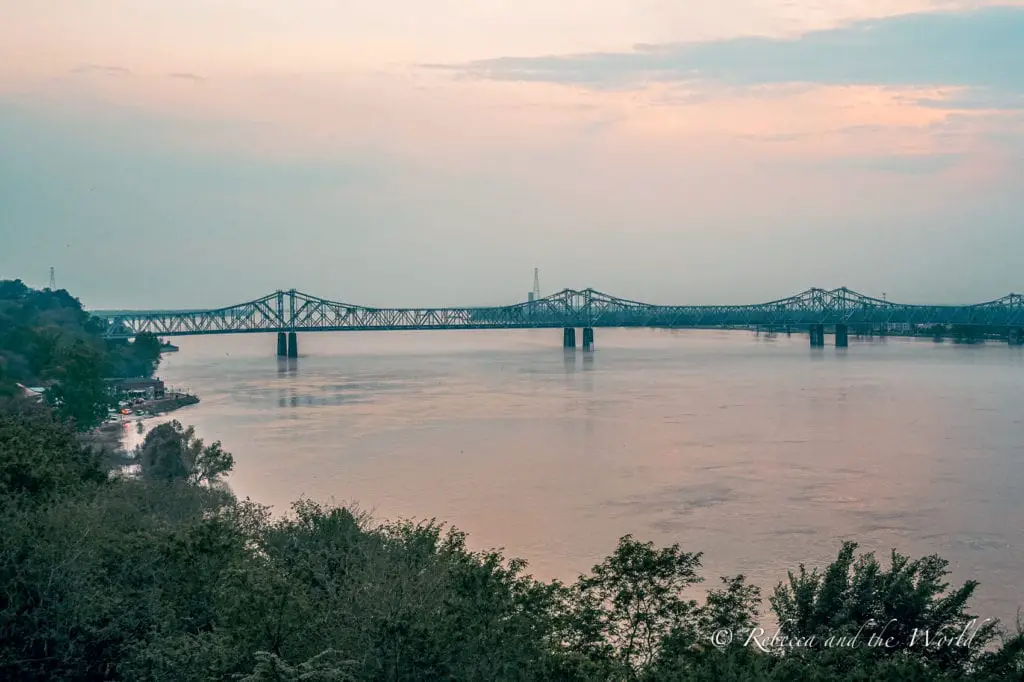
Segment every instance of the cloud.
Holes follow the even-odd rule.
[[[81,75],[98,74],[116,77],[130,76],[134,75],[132,71],[124,67],[94,64],[84,64],[74,69],[72,73]]]
[[[1024,7],[999,6],[970,11],[922,13],[859,21],[834,29],[810,32],[791,39],[748,37],[709,42],[636,46],[632,52],[533,57],[503,57],[438,68],[452,68],[461,73],[492,80],[546,82],[603,87],[637,85],[647,81],[692,82],[743,87],[795,83],[826,85],[939,86],[983,89],[991,99],[992,93],[1024,93]]]
[[[1024,90],[1018,91],[1002,91],[994,88],[981,87],[975,88],[963,89],[940,98],[931,97],[914,99],[913,103],[918,106],[945,109],[970,110],[1024,110]]]
[[[197,74],[186,72],[177,72],[168,74],[168,77],[174,79],[187,80],[195,82],[201,82],[206,80],[206,78]]]

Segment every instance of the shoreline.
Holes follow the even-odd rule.
[[[125,429],[146,419],[163,415],[200,402],[198,396],[182,393],[173,393],[161,399],[148,400],[132,407],[134,413],[127,415],[118,414],[114,420],[106,422],[83,434],[81,439],[84,443],[107,451],[116,457],[120,457],[130,454],[124,447]],[[140,409],[146,414],[137,414]]]
[[[143,410],[147,414],[139,416],[157,416],[192,405],[197,404],[201,401],[197,396],[189,394],[176,392],[168,394],[163,398],[159,399],[147,400],[133,408],[133,411]]]

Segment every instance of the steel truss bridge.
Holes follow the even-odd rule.
[[[434,308],[377,308],[332,301],[293,290],[278,291],[255,300],[221,308],[203,310],[99,311],[91,313],[107,321],[107,338],[128,338],[146,332],[161,336],[279,332],[279,352],[284,355],[284,335],[289,333],[288,346],[294,346],[295,332],[330,331],[563,328],[564,346],[575,347],[575,328],[584,328],[584,347],[592,345],[594,327],[727,328],[810,331],[812,345],[822,345],[825,326],[835,330],[837,345],[845,345],[848,328],[907,330],[936,326],[970,328],[986,333],[1005,335],[1010,341],[1024,340],[1024,295],[1013,294],[991,301],[970,305],[910,305],[869,297],[845,288],[829,290],[814,288],[786,298],[753,305],[716,306],[712,305],[678,306],[655,305],[611,296],[589,288],[581,290],[567,289],[547,297],[506,306]]]

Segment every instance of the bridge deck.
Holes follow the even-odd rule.
[[[1016,329],[1024,327],[1024,296],[1013,293],[997,300],[971,305],[923,305],[901,304],[865,296],[845,288],[831,290],[811,289],[787,298],[760,304],[732,306],[669,306],[648,304],[610,296],[592,289],[566,290],[545,298],[508,306],[449,308],[376,308],[353,305],[315,297],[294,290],[277,292],[249,302],[211,310],[99,311],[91,313],[108,321],[107,337],[129,337],[146,332],[164,336],[291,331],[444,330],[449,329],[506,329],[576,327],[658,327],[683,328],[760,327],[792,330],[813,324],[947,326],[955,325]]]

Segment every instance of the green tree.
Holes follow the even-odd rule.
[[[256,652],[257,665],[251,674],[237,676],[238,682],[355,682],[356,678],[350,671],[358,666],[358,662],[339,658],[338,652],[327,650],[303,663],[293,666],[288,664],[272,653],[266,652]]]
[[[80,430],[87,430],[101,423],[108,413],[111,402],[107,394],[104,378],[110,376],[151,376],[160,360],[160,340],[150,334],[141,334],[133,341],[108,341],[103,338],[105,323],[84,311],[80,302],[65,291],[32,290],[19,281],[0,281],[0,395],[10,395],[16,392],[15,384],[19,382],[32,386],[48,386],[47,397],[62,418],[73,421]]]
[[[176,419],[156,427],[147,435],[137,454],[143,477],[149,480],[164,482],[183,481],[195,485],[218,486],[233,467],[233,456],[222,449],[220,440],[208,446],[196,436],[193,427],[184,428]]]
[[[55,420],[52,411],[28,401],[19,399],[8,399],[0,402],[0,495],[26,494],[32,496],[44,496],[56,493],[66,494],[84,485],[101,482],[107,477],[100,464],[100,455],[95,451],[80,444],[73,429]]]
[[[968,612],[967,605],[977,586],[973,580],[951,591],[945,579],[948,574],[948,561],[933,555],[913,560],[893,550],[888,568],[883,568],[871,552],[855,557],[856,542],[844,542],[836,559],[823,572],[800,565],[797,573],[790,572],[787,583],[779,583],[771,598],[772,609],[787,633],[797,637],[816,636],[822,643],[831,637],[860,635],[865,640],[875,636],[888,644],[871,648],[877,655],[909,657],[942,671],[964,672],[969,670],[999,634],[997,622],[977,619]],[[965,631],[971,637],[956,645],[940,638],[957,639]]]
[[[696,633],[699,617],[697,601],[683,597],[686,590],[702,581],[697,572],[701,565],[701,554],[683,552],[677,544],[657,550],[651,542],[641,542],[628,535],[621,538],[614,553],[592,569],[592,574],[582,576],[571,589],[570,606],[575,624],[572,644],[593,660],[610,660],[616,675],[634,678],[655,660],[666,637],[671,633]]]
[[[101,353],[87,342],[80,340],[76,340],[58,351],[58,368],[54,371],[57,381],[46,392],[47,400],[55,406],[59,415],[75,424],[77,430],[84,431],[99,425],[109,414],[112,403],[102,373],[103,358]]]
[[[107,375],[114,377],[149,377],[153,375],[160,361],[161,355],[161,344],[158,337],[150,333],[140,333],[132,340],[120,339],[107,341],[108,358],[107,363]]]

